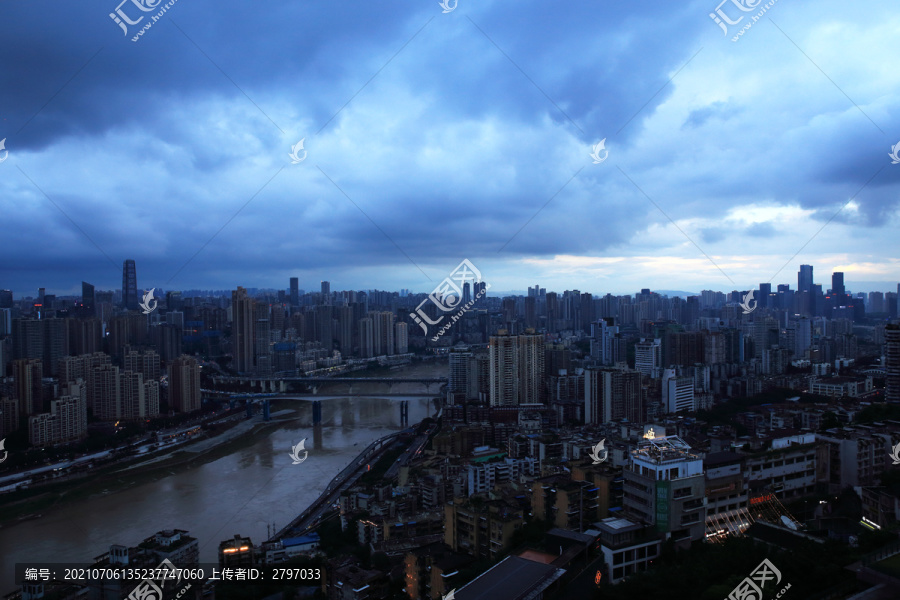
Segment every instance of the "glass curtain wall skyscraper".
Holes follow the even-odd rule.
[[[125,308],[129,310],[138,310],[139,306],[139,299],[137,290],[136,271],[135,261],[131,259],[126,259],[123,264],[122,287],[122,303]]]

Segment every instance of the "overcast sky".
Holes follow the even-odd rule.
[[[764,282],[796,284],[799,264],[811,264],[827,290],[832,270],[843,270],[847,281],[900,282],[898,187],[900,168],[888,155],[900,139],[900,69],[896,68],[900,13],[891,1],[779,0],[734,43],[731,37],[765,7],[738,10],[759,0],[728,0],[720,9],[733,22],[726,35],[710,16],[717,0],[687,2],[575,0],[569,2],[464,0],[445,14],[437,0],[362,2],[309,0],[274,3],[178,0],[134,43],[131,38],[165,5],[157,0],[127,0],[119,9],[131,21],[126,33],[111,18],[119,0],[4,0],[0,5],[0,159],[0,286],[22,294],[79,292],[82,279],[102,289],[120,288],[122,260],[136,259],[139,287],[171,289],[255,287],[285,288],[293,275],[307,291],[326,278],[334,290],[380,288],[429,292],[466,257],[497,290],[522,290],[537,283],[548,289],[630,294],[642,288],[698,291],[748,289]],[[594,164],[591,147],[606,138],[601,163]],[[302,161],[292,165],[291,149],[303,138]]]

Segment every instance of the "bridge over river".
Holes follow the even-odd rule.
[[[436,386],[438,392],[441,386],[448,382],[448,377],[415,377],[409,378],[387,377],[328,377],[316,376],[312,377],[292,376],[265,377],[255,376],[217,376],[212,378],[215,385],[230,384],[249,385],[252,390],[257,388],[262,392],[268,391],[283,393],[289,393],[288,385],[293,383],[305,385],[311,389],[313,394],[318,393],[318,389],[323,385],[338,384],[345,384],[349,386],[349,394],[353,395],[353,387],[355,383],[358,387],[367,383],[388,383],[388,394],[392,394],[395,386],[406,384],[418,384],[425,387],[425,394],[432,394],[432,388]],[[236,393],[222,391],[217,393]]]

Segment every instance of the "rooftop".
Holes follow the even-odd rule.
[[[507,600],[517,600],[524,598],[538,589],[547,587],[554,581],[563,575],[565,571],[548,565],[515,556],[509,556],[462,588],[456,591],[455,597],[459,600],[496,600],[500,598]]]

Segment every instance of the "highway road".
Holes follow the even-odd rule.
[[[324,514],[334,509],[334,505],[340,497],[341,493],[353,487],[366,470],[363,466],[376,462],[387,449],[393,446],[393,442],[400,433],[396,433],[379,440],[384,442],[378,452],[374,451],[377,441],[370,446],[336,477],[332,481],[317,501],[290,524],[273,537],[273,540],[304,535],[318,524]],[[389,468],[384,477],[387,480],[393,479],[399,471],[399,467],[407,465],[418,456],[420,456],[429,437],[433,431],[434,424],[424,433],[416,437],[395,463]]]

